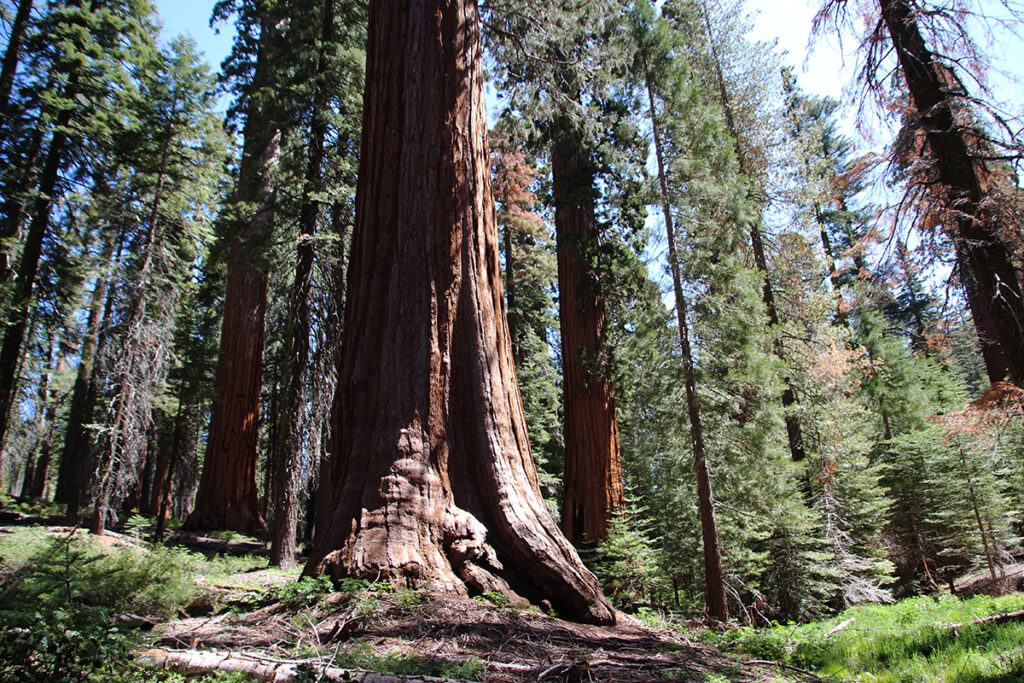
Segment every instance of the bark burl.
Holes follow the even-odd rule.
[[[475,0],[374,0],[370,12],[362,149],[339,378],[338,447],[332,473],[334,510],[328,527],[317,538],[305,573],[387,579],[396,584],[466,594],[493,590],[535,601],[548,600],[562,615],[607,624],[615,618],[595,579],[546,513],[529,448],[502,300],[495,217],[489,178],[479,19]]]

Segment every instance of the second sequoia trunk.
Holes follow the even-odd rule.
[[[332,471],[334,509],[327,528],[318,534],[306,572],[388,579],[394,583],[464,594],[492,591],[550,603],[563,615],[596,622],[614,622],[614,614],[593,576],[547,514],[530,453],[503,307],[494,210],[490,187],[479,19],[475,0],[377,0],[371,3],[362,150],[344,332],[338,410],[339,445]]]
[[[559,306],[563,377],[565,452],[564,495],[561,524],[562,530],[576,544],[597,542],[606,538],[612,513],[623,504],[624,494],[620,464],[616,409],[603,348],[606,312],[597,277],[591,265],[598,241],[598,226],[595,214],[593,166],[582,147],[565,124],[552,149],[552,167],[557,243]]]

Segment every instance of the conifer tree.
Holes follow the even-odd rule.
[[[869,27],[861,77],[868,90],[883,104],[888,98],[880,74],[894,64],[903,82],[904,128],[893,149],[894,161],[907,167],[914,166],[910,179],[910,203],[917,208],[922,229],[940,228],[952,245],[957,271],[985,356],[990,381],[997,382],[1007,375],[1016,383],[1024,382],[1024,299],[1012,245],[1014,226],[1007,184],[1013,182],[998,166],[998,158],[1020,158],[1020,141],[999,139],[999,123],[986,127],[980,117],[986,113],[958,73],[965,63],[958,51],[972,50],[973,42],[966,31],[973,2],[955,2],[938,12],[934,3],[899,0],[880,0],[858,6]],[[830,18],[842,19],[846,9],[844,2],[827,1],[816,19],[820,28]]]
[[[208,237],[220,173],[225,166],[225,147],[214,112],[213,82],[190,40],[176,39],[154,67],[143,74],[142,89],[148,108],[138,112],[138,128],[129,135],[134,144],[129,147],[133,171],[123,201],[130,206],[129,196],[139,198],[133,222],[139,228],[128,237],[130,258],[121,264],[122,278],[131,284],[116,303],[106,324],[116,326],[117,343],[106,346],[107,353],[97,359],[105,371],[106,399],[104,425],[94,476],[96,496],[90,530],[101,535],[119,501],[140,483],[153,425],[153,407],[161,401],[171,363],[180,296],[188,290],[192,267]]]
[[[102,146],[119,124],[118,118],[121,108],[131,96],[132,85],[129,72],[131,65],[146,61],[153,50],[151,19],[152,7],[148,0],[116,0],[81,3],[70,0],[53,4],[38,26],[34,41],[40,53],[36,60],[46,72],[35,88],[45,88],[39,95],[39,111],[34,125],[42,138],[48,138],[25,233],[12,294],[8,306],[0,353],[0,444],[5,437],[14,394],[17,362],[22,350],[44,242],[49,230],[61,173],[75,166],[78,173],[86,173],[93,160],[80,152]],[[21,215],[7,215],[7,235],[14,235]]]
[[[321,205],[345,191],[337,185],[346,178],[328,165],[328,146],[334,140],[357,137],[360,113],[365,27],[364,10],[359,3],[330,1],[293,9],[287,37],[295,63],[294,85],[286,92],[291,104],[290,127],[299,131],[301,122],[308,121],[308,128],[299,137],[307,140],[297,156],[301,168],[301,196],[295,208],[299,221],[294,275],[289,295],[284,350],[283,391],[277,406],[279,424],[273,446],[276,459],[274,477],[274,511],[270,562],[283,567],[294,566],[300,491],[305,475],[308,480],[316,466],[315,449],[308,446],[320,442],[320,424],[306,407],[309,402],[326,406],[307,385],[317,381],[311,349],[330,347],[334,340],[327,338],[323,326],[318,331],[314,319],[314,282],[318,243],[323,269],[330,271],[331,242],[319,233],[330,232],[328,209]],[[308,44],[308,50],[297,49]]]

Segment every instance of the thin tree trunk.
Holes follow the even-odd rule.
[[[88,480],[88,465],[91,440],[85,426],[91,422],[97,394],[96,384],[99,379],[94,372],[98,349],[105,346],[107,334],[102,328],[104,321],[109,320],[114,303],[113,292],[109,290],[115,264],[119,261],[123,246],[121,236],[117,235],[117,254],[114,254],[115,241],[105,243],[103,259],[106,263],[106,271],[97,277],[91,297],[86,333],[79,354],[79,363],[71,399],[54,501],[67,505],[67,518],[72,521],[76,519],[78,507],[82,499],[83,489]]]
[[[333,466],[338,484],[330,527],[317,536],[306,572],[386,579],[399,584],[462,594],[494,591],[548,601],[563,615],[598,622],[613,622],[615,617],[598,584],[546,512],[528,442],[503,308],[494,208],[490,189],[479,19],[475,0],[372,0],[370,10],[362,150],[342,354],[339,456]]]
[[[879,0],[879,6],[919,121],[918,126],[924,132],[935,163],[937,179],[944,187],[946,204],[950,214],[951,238],[956,242],[965,291],[977,329],[982,330],[982,346],[994,339],[1002,353],[1003,365],[993,361],[991,353],[985,356],[989,377],[1003,379],[999,374],[1004,363],[1010,377],[1015,383],[1024,385],[1024,307],[1019,278],[1010,251],[999,235],[999,219],[982,205],[989,194],[991,179],[983,162],[975,159],[974,153],[954,112],[948,77],[943,67],[935,61],[919,29],[911,4],[903,0]]]
[[[314,536],[329,528],[334,507],[334,493],[341,485],[336,478],[334,464],[340,456],[340,440],[339,429],[344,390],[340,382],[336,381],[329,415],[325,425],[323,457],[319,465],[315,489],[314,526]],[[347,224],[343,218],[345,208],[337,201],[331,208],[331,231],[338,241],[332,271],[331,305],[328,312],[325,338],[330,339],[341,339],[344,328],[343,323],[347,297],[346,256],[344,243]],[[331,364],[337,376],[341,374],[341,344],[334,343]]]
[[[0,231],[0,246],[3,250],[0,255],[0,310],[6,310],[10,303],[15,275],[13,264],[13,257],[16,250],[15,244],[20,241],[20,233],[26,219],[26,211],[29,199],[29,191],[36,176],[40,155],[42,151],[44,135],[42,129],[36,129],[33,133],[24,156],[21,169],[11,188],[5,188],[4,207],[5,220]]]
[[[60,114],[40,179],[39,194],[35,202],[30,223],[25,237],[17,274],[17,281],[4,327],[3,340],[0,346],[0,448],[4,446],[9,420],[9,416],[14,396],[16,370],[25,335],[31,302],[44,239],[48,230],[51,211],[67,138],[61,130],[70,120],[70,110]]]
[[[313,288],[314,240],[320,210],[319,203],[312,195],[321,188],[327,127],[324,97],[325,84],[319,79],[315,85],[313,119],[310,132],[303,204],[300,210],[296,268],[289,308],[286,361],[288,368],[280,415],[279,438],[276,450],[278,458],[274,499],[274,518],[270,551],[270,564],[283,568],[292,568],[296,563],[299,496],[303,475],[302,452],[302,437],[307,420],[303,391],[309,379],[308,374],[310,354],[311,302]],[[333,44],[335,18],[334,1],[326,0],[323,5],[320,52],[317,61],[317,73],[322,74],[326,68],[324,48]]]
[[[590,264],[597,243],[599,230],[594,207],[594,174],[592,164],[566,122],[562,125],[551,152],[559,289],[559,321],[561,333],[565,456],[561,529],[576,546],[606,539],[611,518],[624,501],[615,400],[606,362],[605,339],[606,311],[599,284]]]
[[[711,617],[723,622],[728,621],[728,608],[725,591],[720,546],[710,474],[708,469],[702,423],[697,397],[696,376],[689,336],[687,316],[687,302],[683,288],[676,246],[668,182],[652,85],[648,79],[646,83],[658,173],[660,194],[669,252],[669,261],[676,304],[678,329],[685,381],[685,392],[695,474],[698,486],[698,503],[701,521],[705,565],[706,609]],[[672,585],[677,586],[674,576]],[[643,68],[647,71],[646,60]]]
[[[16,13],[8,35],[6,50],[0,71],[0,117],[8,121],[11,115],[10,104],[10,97],[19,62],[22,44],[28,29],[33,0],[19,0]],[[0,127],[0,145],[4,140],[6,129]]]

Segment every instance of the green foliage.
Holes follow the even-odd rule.
[[[324,595],[334,591],[334,586],[329,576],[321,575],[314,577],[301,577],[298,581],[286,583],[269,589],[263,599],[270,602],[279,602],[292,609],[306,608],[312,606],[321,600]]]
[[[643,511],[633,506],[617,514],[611,521],[607,538],[598,544],[594,552],[594,568],[601,580],[604,591],[616,606],[627,611],[646,610],[647,616],[655,616],[647,605],[662,601],[667,590],[667,583],[659,563],[660,558],[644,519]]]
[[[150,550],[119,548],[102,552],[87,539],[69,536],[50,538],[25,532],[5,541],[1,553],[18,568],[1,577],[0,619],[6,626],[0,633],[0,678],[7,680],[110,680],[124,667],[137,637],[120,627],[113,616],[124,612],[159,617],[168,615],[191,600],[195,593],[192,574],[179,563],[181,552],[156,546]]]
[[[118,629],[109,609],[101,607],[74,607],[64,606],[34,611],[10,611],[0,606],[4,627],[0,632],[0,680],[54,682],[116,679],[129,656],[136,639]]]
[[[479,602],[490,604],[503,609],[509,607],[509,599],[504,595],[495,591],[490,591],[474,597],[473,599]]]
[[[850,609],[827,621],[809,624],[777,626],[766,629],[747,628],[723,633],[707,632],[701,638],[728,649],[735,649],[755,658],[781,662],[808,669],[837,681],[954,681],[982,682],[1019,680],[1024,671],[1024,660],[1020,646],[1024,625],[1018,622],[966,625],[955,629],[947,628],[953,624],[964,624],[980,617],[1016,611],[1024,607],[1024,596],[1016,595],[1003,598],[980,596],[965,600],[947,596],[939,598],[917,597],[886,606],[866,606]]]

